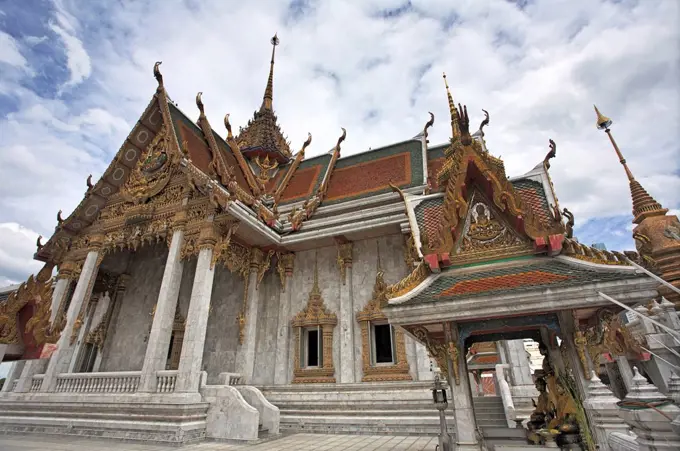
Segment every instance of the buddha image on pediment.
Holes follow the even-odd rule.
[[[487,241],[495,239],[505,231],[505,227],[499,222],[493,218],[490,209],[484,204],[480,202],[473,205],[471,209],[471,217],[469,227],[467,233],[467,237],[474,240],[483,241]]]

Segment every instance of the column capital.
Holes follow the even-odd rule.
[[[254,271],[257,272],[264,263],[264,257],[265,255],[261,248],[253,247],[250,251],[250,258],[249,265],[250,271]]]
[[[98,234],[100,233],[89,236],[88,249],[88,251],[97,251],[97,252],[101,251],[101,249],[103,245],[105,237],[103,234]]]
[[[184,229],[186,225],[188,220],[187,213],[185,210],[181,210],[176,213],[175,214],[172,220],[173,228],[175,230],[179,230]]]
[[[295,253],[282,253],[279,257],[279,261],[284,273],[286,277],[290,277],[293,275],[295,258]]]
[[[337,242],[337,249],[338,253],[337,258],[337,263],[339,268],[342,281],[342,284],[345,285],[346,281],[346,269],[352,267],[352,258],[353,242],[347,242],[343,243]]]
[[[199,249],[208,249],[213,250],[218,240],[218,235],[214,225],[211,221],[201,228],[199,235],[198,244]]]
[[[80,272],[82,268],[82,262],[64,261],[58,266],[58,270],[57,279],[74,279],[78,277]]]

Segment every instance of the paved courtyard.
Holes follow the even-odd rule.
[[[25,436],[10,435],[0,436],[0,450],[5,451],[160,451],[278,451],[317,451],[405,451],[434,450],[437,441],[437,437],[342,435],[299,434],[294,434],[257,444],[250,445],[212,442],[205,442],[180,448],[176,447],[128,442],[118,442],[111,440],[90,439],[78,437],[29,435]]]

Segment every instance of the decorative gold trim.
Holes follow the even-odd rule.
[[[280,279],[282,292],[285,292],[286,286],[286,278],[291,277],[293,273],[294,267],[295,253],[287,253],[277,252],[277,270]]]
[[[420,343],[424,344],[430,357],[436,361],[441,373],[443,377],[448,378],[448,373],[447,356],[449,352],[448,346],[444,343],[436,341],[432,338],[426,328],[421,326],[408,327],[412,334]]]
[[[389,286],[387,290],[387,298],[390,299],[401,296],[411,291],[426,279],[431,273],[428,265],[421,261],[418,266],[407,276],[403,279],[395,284]]]
[[[449,355],[452,361],[453,373],[454,380],[456,385],[460,385],[459,357],[460,354],[457,342],[451,339],[448,344]]]
[[[295,335],[294,377],[292,383],[335,383],[333,359],[333,330],[337,324],[337,316],[328,310],[324,303],[318,283],[318,267],[315,259],[314,284],[310,293],[306,307],[294,316],[291,322]],[[322,331],[322,356],[323,360],[321,368],[301,368],[300,349],[301,329],[305,327],[319,327]]]
[[[347,243],[337,243],[337,264],[339,268],[342,284],[345,285],[346,283],[346,269],[352,266],[352,255],[353,245],[352,241]]]
[[[303,221],[310,218],[324,199],[327,192],[331,176],[336,163],[340,156],[341,144],[346,139],[346,130],[342,127],[343,133],[339,138],[333,151],[332,156],[321,184],[315,194],[304,202],[300,210],[294,207],[289,214],[289,219],[293,231],[299,230],[302,226]]]
[[[43,333],[50,334],[48,329],[51,310],[51,301],[53,290],[53,280],[51,276],[54,264],[47,262],[34,278],[32,274],[26,282],[22,283],[16,291],[12,292],[4,303],[0,304],[0,344],[19,344],[19,333],[18,314],[27,304],[32,303],[38,306],[38,311],[32,319],[30,332],[34,327],[42,326],[43,330],[36,330],[39,334]]]
[[[370,353],[370,342],[369,338],[371,322],[387,320],[382,308],[387,305],[387,286],[384,280],[384,272],[380,267],[379,261],[372,297],[363,310],[356,314],[356,319],[359,323],[361,328],[362,344],[363,382],[391,381],[412,380],[406,355],[404,335],[402,328],[396,328],[394,337],[396,350],[395,361],[393,365],[385,365],[375,366],[371,364]]]

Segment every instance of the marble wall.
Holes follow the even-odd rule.
[[[168,251],[167,245],[162,244],[151,246],[145,246],[130,256],[126,271],[130,276],[123,298],[116,301],[103,352],[100,371],[126,371],[141,370],[146,350],[146,345],[151,327],[152,318],[151,313],[157,301]],[[195,259],[184,264],[179,303],[182,314],[186,317],[195,265]],[[104,268],[110,267],[109,262],[104,262]],[[124,258],[115,254],[110,258]],[[119,266],[113,262],[113,266]]]
[[[241,277],[233,274],[220,264],[215,268],[215,272],[211,302],[211,311],[209,315],[203,357],[203,368],[208,374],[208,385],[217,383],[217,377],[220,372],[234,372],[236,353],[239,346],[238,341],[239,330],[237,320],[237,316],[242,306],[244,295],[244,283]]]
[[[151,312],[156,302],[167,255],[167,247],[161,245],[142,249],[130,257],[127,270],[131,277],[122,300],[117,303],[103,355],[101,371],[141,370],[152,319]],[[242,346],[238,342],[239,330],[237,316],[243,304],[244,292],[243,278],[218,264],[215,275],[203,357],[202,369],[208,372],[208,384],[216,383],[219,372],[236,372],[236,357]],[[377,272],[378,249],[386,283],[393,284],[409,273],[403,259],[404,249],[401,234],[354,242],[352,276],[347,275],[347,284],[351,284],[354,337],[353,361],[355,381],[360,382],[363,375],[361,330],[355,316],[371,298]],[[315,261],[318,266],[319,284],[326,307],[339,317],[333,338],[333,358],[337,379],[339,367],[352,364],[340,360],[340,292],[349,288],[343,285],[337,262],[337,247],[331,246],[297,253],[294,272],[289,289],[293,291],[288,321],[306,306],[313,283]],[[279,305],[286,296],[281,296],[281,282],[273,261],[258,288],[258,310],[253,384],[268,385],[274,383]],[[411,374],[414,380],[430,379],[429,362],[425,348],[406,337],[406,348]],[[196,264],[195,258],[184,263],[178,306],[183,318],[187,316]],[[289,384],[292,379],[295,346],[292,327],[287,340],[289,361],[286,380]]]

